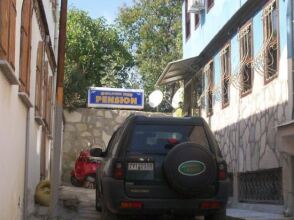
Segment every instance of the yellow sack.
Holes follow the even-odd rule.
[[[45,180],[43,181],[42,181],[37,185],[35,193],[35,202],[40,205],[49,207],[50,203],[50,199],[51,195],[50,196],[51,190],[50,180]]]

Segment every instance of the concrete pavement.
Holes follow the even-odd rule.
[[[60,202],[59,200],[60,206],[59,210],[60,216],[60,220],[100,220],[100,212],[97,212],[95,208],[95,190],[91,189],[82,188],[67,186],[62,186],[60,189]],[[294,218],[286,218],[281,214],[275,214],[267,212],[260,212],[249,210],[240,209],[234,208],[228,208],[227,211],[227,220],[294,220]],[[203,220],[203,217],[197,217],[196,220]]]
[[[60,202],[59,200],[60,205],[59,212],[60,220],[100,220],[100,213],[96,211],[95,206],[95,192],[93,189],[89,189],[76,187],[62,186],[60,189]]]
[[[245,210],[233,208],[229,208],[228,210],[227,208],[227,219],[230,220],[294,220],[294,218],[287,218],[285,217],[281,214],[276,214],[264,212],[260,212],[249,210]]]

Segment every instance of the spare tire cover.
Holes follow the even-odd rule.
[[[163,165],[165,175],[170,186],[176,191],[183,194],[188,195],[194,195],[202,192],[210,186],[216,182],[217,170],[216,162],[211,152],[206,148],[198,144],[187,142],[176,145],[173,149],[171,149],[166,157]]]

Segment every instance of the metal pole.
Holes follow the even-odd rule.
[[[66,36],[67,16],[67,0],[62,0],[61,3],[60,22],[59,40],[58,57],[58,61],[57,74],[58,72],[57,79],[57,103],[62,106],[63,104],[63,86],[64,74],[65,54]]]
[[[24,203],[23,208],[23,218],[24,220],[28,220],[28,182],[29,176],[28,178],[29,172],[28,168],[29,166],[29,155],[30,131],[30,107],[27,111],[26,120],[26,129],[25,136],[26,134],[25,151],[25,166],[24,185],[24,196],[23,201]]]
[[[56,100],[54,124],[55,127],[54,132],[53,159],[52,163],[51,186],[51,199],[50,208],[49,219],[58,219],[58,211],[59,191],[61,171],[61,164],[62,144],[63,134],[62,136],[63,128],[63,83],[64,75],[65,53],[66,36],[67,14],[67,0],[61,0],[60,23],[59,35],[58,56],[57,77],[56,88],[57,86],[56,95]]]
[[[292,79],[292,115],[292,119],[294,119],[294,64],[293,60],[294,54],[294,42],[293,44],[294,38],[294,5],[293,0],[289,0],[288,3],[288,19],[287,24],[288,28],[288,40],[289,44],[288,46],[288,50],[291,50],[288,52],[289,56],[288,59],[290,59],[290,64],[289,68],[291,69],[292,75],[291,73]]]
[[[54,139],[53,158],[51,180],[51,197],[49,215],[49,219],[58,219],[59,211],[58,207],[59,203],[59,196],[60,176],[62,151],[62,141],[63,137],[62,133],[63,129],[63,107],[58,104],[57,103],[55,110],[55,118],[54,123],[55,121]]]

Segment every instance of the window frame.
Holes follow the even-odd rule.
[[[240,94],[241,97],[244,97],[252,93],[253,86],[254,70],[252,63],[254,58],[254,54],[253,35],[253,23],[252,19],[251,19],[240,28],[239,35],[239,49],[240,53],[239,55],[240,59],[240,63],[244,58],[245,57],[246,58],[245,60],[247,64],[246,66],[250,65],[249,66],[250,72],[250,88],[246,90],[244,90],[244,86],[243,84],[245,72],[243,67],[242,65],[242,70],[240,70],[240,75],[242,76],[240,79],[241,83]],[[243,52],[244,46],[242,41],[243,41],[246,35],[250,35],[248,36],[249,38],[248,43],[250,43],[250,44],[247,49],[250,49],[250,53],[247,58],[243,55],[246,54]],[[242,33],[247,31],[249,28],[249,32],[246,34]]]
[[[269,83],[273,80],[277,78],[279,74],[279,70],[280,46],[280,39],[279,35],[280,35],[279,15],[279,4],[277,0],[270,0],[266,5],[263,10],[263,44],[265,47],[265,43],[268,39],[267,24],[267,19],[269,15],[270,14],[275,12],[277,14],[270,16],[276,16],[276,22],[277,22],[276,26],[277,30],[276,43],[275,42],[276,48],[276,72],[270,76],[269,75],[268,65],[267,63],[268,57],[267,53],[271,53],[268,50],[269,45],[273,45],[272,44],[272,42],[268,45],[266,47],[264,53],[264,83],[265,85]],[[271,12],[266,15],[265,16],[265,12],[267,9],[273,5],[275,5],[275,9]],[[271,20],[272,27],[273,29],[273,20]]]
[[[221,61],[221,77],[222,83],[222,107],[223,109],[230,105],[230,85],[231,67],[231,44],[229,41],[224,47],[221,52],[221,57],[220,55]],[[224,102],[225,99],[224,96],[225,84],[225,80],[227,80],[227,100],[228,101]],[[228,56],[226,65],[225,66],[224,59],[226,55]],[[224,78],[226,77],[224,75],[230,76],[228,78]],[[225,53],[223,52],[228,51]],[[227,68],[227,70],[224,69]]]

